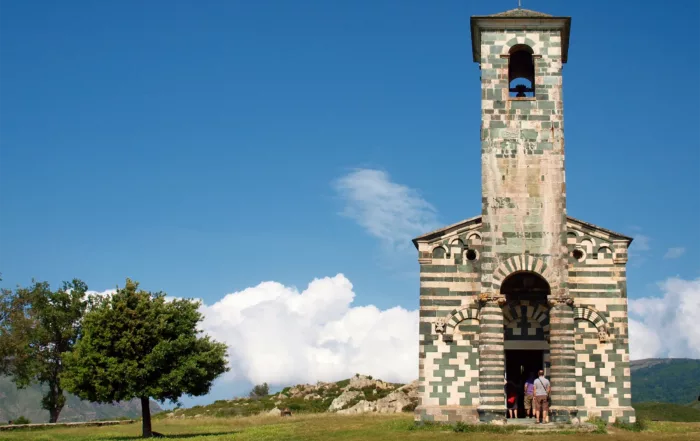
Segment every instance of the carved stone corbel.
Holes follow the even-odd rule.
[[[610,327],[606,324],[603,328],[599,330],[598,337],[599,335],[599,341],[602,343],[606,343],[610,341],[611,339],[611,331]]]
[[[575,303],[573,298],[569,296],[561,296],[557,297],[553,297],[548,299],[548,305],[552,308],[556,307],[558,305],[564,305],[564,304],[570,307],[573,307]]]
[[[506,302],[505,297],[499,294],[487,293],[480,293],[478,299],[480,304],[483,305],[487,303],[493,302],[497,302],[500,307],[504,306]]]
[[[446,323],[443,321],[439,321],[435,323],[435,332],[438,334],[444,334],[444,333],[446,329]]]

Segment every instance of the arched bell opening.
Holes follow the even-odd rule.
[[[508,76],[509,84],[509,96],[514,98],[535,97],[535,71],[533,54],[533,50],[528,46],[523,44],[513,46],[509,52]]]

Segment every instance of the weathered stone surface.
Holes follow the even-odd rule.
[[[282,411],[276,407],[272,409],[268,412],[268,415],[275,416],[281,416]]]
[[[363,375],[353,376],[350,380],[349,384],[344,388],[345,390],[354,389],[361,389],[367,387],[375,386],[376,382],[375,380],[371,379],[367,376]]]
[[[401,413],[404,407],[413,403],[405,391],[395,390],[385,397],[377,400],[375,408],[377,413]]]
[[[418,380],[414,380],[414,381],[403,386],[398,389],[398,390],[403,392],[406,394],[409,399],[414,399],[418,398]]]
[[[341,409],[345,406],[351,401],[362,394],[358,391],[344,391],[341,395],[334,399],[329,407],[328,411],[337,411]]]
[[[363,400],[353,406],[347,409],[340,410],[336,413],[343,414],[352,414],[374,412],[376,409],[376,402],[372,402]]]

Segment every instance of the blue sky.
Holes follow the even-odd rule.
[[[408,239],[424,227],[446,225],[480,213],[480,89],[478,64],[472,62],[468,18],[517,7],[517,1],[300,1],[3,2],[0,11],[0,262],[4,287],[29,284],[32,278],[55,283],[78,276],[97,292],[113,288],[128,276],[141,282],[143,288],[212,303],[268,280],[303,291],[312,280],[342,273],[353,284],[354,306],[373,304],[382,311],[398,305],[412,312],[418,306],[418,263]],[[564,89],[568,214],[636,238],[628,273],[630,298],[663,296],[658,284],[673,277],[689,282],[700,277],[699,187],[700,157],[700,59],[697,55],[700,5],[696,0],[666,2],[663,6],[601,1],[573,2],[527,0],[523,7],[573,17],[568,64],[564,67]],[[375,217],[386,196],[394,208]]]

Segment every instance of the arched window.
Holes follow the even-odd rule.
[[[508,68],[509,78],[509,96],[518,98],[523,97],[535,97],[535,74],[533,54],[533,50],[527,45],[514,45],[509,52],[509,64]]]

